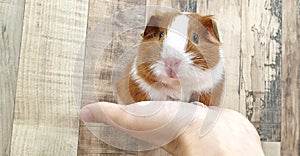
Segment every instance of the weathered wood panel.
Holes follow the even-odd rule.
[[[23,20],[24,6],[24,0],[2,0],[0,3],[0,98],[0,156],[8,155],[9,151],[13,119],[13,112],[15,100],[15,95],[17,83],[17,78],[19,55],[21,39],[21,34]]]
[[[83,55],[78,52],[83,42],[86,34],[86,30],[88,10],[88,0],[74,1],[56,0],[52,1],[46,0],[26,0],[25,4],[24,21],[17,84],[16,98],[13,127],[11,149],[10,155],[31,155],[35,156],[46,155],[76,155],[77,151],[79,123],[78,120],[79,104],[76,102],[75,95],[80,96],[81,90],[74,90],[73,87],[81,86],[82,77],[82,71],[78,69],[83,68],[83,58],[77,58]]]
[[[219,24],[220,31],[223,41],[224,56],[226,65],[225,68],[225,90],[224,107],[234,109],[247,116],[250,121],[255,125],[263,141],[280,141],[280,122],[281,90],[280,86],[281,56],[281,1],[270,0],[258,1],[241,1],[237,0],[225,1],[199,1],[198,2],[198,9],[201,14],[214,14]],[[266,151],[278,151],[271,148],[278,148],[275,146],[264,146]]]
[[[265,156],[280,156],[280,142],[263,142],[262,145]]]
[[[263,141],[280,141],[280,101],[281,97],[280,90],[281,50],[281,1],[268,0],[260,1],[246,1],[233,0],[229,1],[198,1],[199,12],[203,14],[214,14],[218,22],[221,35],[223,39],[223,46],[225,62],[225,90],[224,107],[234,109],[247,116],[250,121],[257,127]]]
[[[241,61],[240,68],[240,108],[245,108],[247,118],[252,122],[257,129],[260,135],[262,141],[275,141],[280,142],[280,128],[281,87],[280,83],[281,77],[281,62],[282,44],[281,37],[282,23],[281,16],[282,18],[281,1],[279,0],[266,0],[262,1],[243,1],[242,6],[241,52],[240,57]]]
[[[197,0],[147,0],[147,6],[154,6],[167,7],[177,9],[183,12],[197,12]]]
[[[300,0],[296,1],[283,1],[282,8],[283,8],[282,25],[282,38],[283,42],[282,61],[282,80],[281,78],[282,86],[282,103],[281,108],[282,112],[281,135],[281,155],[286,156],[293,156],[300,155],[300,89],[300,52],[299,54],[300,46]]]

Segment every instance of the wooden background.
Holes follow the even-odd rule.
[[[226,84],[225,101],[224,106],[238,111],[245,115],[256,127],[261,137],[266,155],[282,155],[293,156],[300,155],[300,106],[299,102],[300,70],[300,26],[300,0],[229,0],[225,1],[211,0],[109,0],[0,0],[0,127],[0,155],[125,155],[168,155],[161,150],[157,150],[146,152],[135,152],[119,150],[105,144],[92,135],[80,121],[78,115],[80,106],[77,101],[87,104],[90,100],[84,97],[89,95],[89,84],[87,80],[93,75],[86,69],[89,65],[88,58],[92,56],[86,53],[84,49],[92,48],[96,41],[87,38],[86,46],[81,48],[87,35],[100,21],[118,11],[136,6],[145,6],[156,5],[176,8],[182,11],[196,12],[215,15],[218,22],[221,35],[224,43],[223,47],[225,56]],[[99,71],[99,82],[97,86],[103,88],[98,93],[99,100],[113,101],[109,80],[111,72],[111,67],[98,65]],[[106,50],[109,54],[103,58],[108,62],[113,62],[116,56],[130,45],[129,41],[135,41],[131,37],[125,45],[121,37],[111,41]],[[100,42],[107,42],[112,35],[100,37]],[[145,9],[145,15],[140,22],[144,22],[151,13]],[[108,34],[113,34],[116,28],[106,29]]]

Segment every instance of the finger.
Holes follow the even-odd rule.
[[[197,113],[198,108],[202,108],[201,107],[191,104],[179,102],[165,102],[159,101],[155,102],[151,101],[152,102],[142,102],[126,106],[123,106],[105,102],[97,103],[85,106],[81,111],[81,119],[86,122],[100,122],[108,124],[113,126],[129,134],[134,137],[151,143],[157,145],[161,146],[165,145],[173,140],[181,134],[195,117]]]
[[[147,101],[129,105],[119,105],[111,103],[103,102],[96,103],[88,105],[83,108],[82,109],[80,114],[81,118],[84,122],[93,122],[104,123],[115,126],[120,126],[120,128],[124,128],[129,130],[142,131],[154,129],[160,127],[174,117],[178,111],[179,107],[179,102],[145,102]]]
[[[118,114],[118,116],[122,116],[122,113],[124,113],[120,111],[118,106],[116,104],[104,102],[100,102],[102,103],[95,103],[87,105],[82,108],[80,112],[80,117],[82,121],[87,122],[104,123],[108,124],[108,119],[103,111],[103,107],[105,109],[106,113],[110,114],[111,119],[112,118],[116,118],[117,117],[113,114]],[[114,112],[116,113],[111,113]]]

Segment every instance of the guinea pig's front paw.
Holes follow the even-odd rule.
[[[198,101],[193,101],[195,102],[191,102],[191,103],[201,107],[204,108],[208,108],[206,105]]]

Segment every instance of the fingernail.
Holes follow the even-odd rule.
[[[80,113],[80,117],[82,121],[87,122],[95,122],[95,120],[91,112],[88,108],[85,108],[81,109]]]

